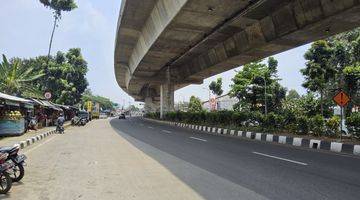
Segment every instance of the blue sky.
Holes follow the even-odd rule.
[[[55,33],[52,52],[53,54],[60,50],[64,51],[74,47],[80,47],[85,58],[88,62],[89,70],[87,77],[92,91],[97,94],[108,97],[115,102],[127,104],[134,101],[128,95],[119,88],[114,77],[113,62],[114,42],[116,26],[121,0],[106,0],[106,4],[103,0],[77,0],[79,8],[69,13],[64,13],[59,25]],[[46,55],[53,20],[51,11],[45,8],[36,0],[8,0],[1,3],[0,14],[0,22],[1,26],[0,35],[0,54],[4,54],[8,57],[18,57],[25,58],[34,57],[40,55]],[[304,52],[308,49],[309,45],[304,46],[276,55],[275,58],[279,61],[279,65],[278,69],[281,80],[281,84],[290,89],[295,89],[302,94],[306,92],[301,86],[303,79],[299,71],[304,65],[305,61],[303,57]],[[191,85],[179,90],[175,92],[175,101],[179,101],[188,100],[191,95],[195,95],[204,100],[208,98],[208,91],[202,88],[208,88],[208,84],[219,76],[223,78],[223,88],[225,92],[229,90],[229,86],[232,78],[235,74],[235,70],[231,70],[207,79],[206,79],[202,85]]]

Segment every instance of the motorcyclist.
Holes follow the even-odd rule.
[[[63,133],[64,127],[63,127],[65,120],[63,113],[60,113],[59,117],[57,119],[57,131],[61,133],[62,131]]]

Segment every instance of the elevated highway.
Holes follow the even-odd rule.
[[[360,0],[145,0],[122,0],[121,8],[118,21],[114,57],[116,79],[121,88],[137,100],[145,102],[145,108],[149,111],[160,110],[162,113],[173,109],[174,91],[190,84],[200,84],[206,78],[250,62],[320,39],[355,28],[360,26]]]

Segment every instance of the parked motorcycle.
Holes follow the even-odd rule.
[[[81,118],[76,116],[76,118],[75,116],[72,120],[72,125],[82,126],[86,125],[87,121],[88,122],[86,118]]]
[[[8,160],[8,158],[9,154],[5,153],[0,153],[0,194],[5,194],[11,189],[12,183],[12,179],[10,176],[8,171],[10,171],[13,167],[14,165],[12,161]]]
[[[12,147],[0,147],[0,153],[4,153],[8,154],[6,161],[9,161],[13,163],[13,167],[9,170],[8,171],[10,176],[12,180],[12,182],[17,182],[21,180],[24,177],[25,173],[24,167],[26,158],[28,158],[23,154],[18,154],[19,150],[20,150],[19,146],[16,146]]]

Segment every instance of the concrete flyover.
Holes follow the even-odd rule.
[[[320,39],[360,26],[360,0],[145,0],[122,0],[116,35],[114,61],[116,78],[120,87],[137,100],[145,102],[145,108],[149,111],[159,110],[162,112],[173,110],[174,91],[187,85],[202,83],[203,79],[250,62]]]

